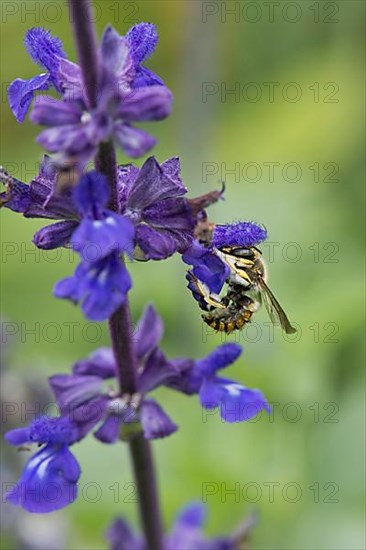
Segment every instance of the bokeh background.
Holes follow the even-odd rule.
[[[226,200],[211,208],[210,216],[217,223],[246,219],[260,221],[268,227],[270,244],[262,247],[268,262],[271,286],[300,332],[294,337],[285,338],[278,327],[271,331],[265,311],[259,313],[252,328],[226,340],[242,342],[245,355],[226,374],[251,387],[260,387],[274,406],[274,415],[248,424],[223,425],[217,415],[204,417],[197,399],[159,390],[158,397],[180,428],[175,436],[154,444],[165,525],[169,526],[179,508],[190,500],[208,500],[208,533],[220,535],[233,529],[248,514],[258,511],[260,518],[250,543],[254,549],[364,549],[365,543],[363,526],[364,436],[362,209],[364,99],[363,76],[364,2],[350,0],[333,2],[211,2],[189,1],[94,2],[98,34],[109,21],[123,34],[135,21],[152,21],[158,26],[161,43],[148,65],[162,76],[175,95],[174,113],[167,121],[147,127],[160,141],[154,153],[160,161],[177,154],[181,157],[183,178],[193,197],[218,187],[222,179],[227,183]],[[53,283],[73,270],[76,263],[67,252],[42,254],[31,245],[32,233],[44,224],[2,210],[1,289],[3,330],[2,395],[4,401],[47,404],[51,401],[44,378],[54,372],[68,372],[71,364],[109,341],[105,326],[85,322],[78,308],[52,298]],[[73,449],[82,466],[82,495],[72,507],[48,516],[31,516],[2,504],[3,548],[107,548],[103,533],[112,517],[122,514],[137,525],[137,513],[131,488],[132,476],[126,447],[102,445],[89,437]],[[18,126],[7,105],[6,86],[16,77],[29,78],[38,71],[22,46],[24,33],[31,26],[44,26],[62,38],[70,59],[76,59],[66,2],[2,2],[1,115],[2,164],[16,177],[28,182],[35,175],[42,152],[34,140],[39,130],[28,121]],[[130,264],[134,285],[130,299],[135,320],[147,302],[153,302],[165,321],[164,349],[169,356],[203,357],[224,339],[201,326],[200,314],[185,285],[185,267],[177,256],[162,263]],[[26,456],[2,445],[2,483],[16,480]],[[24,419],[24,414],[4,409],[3,429],[19,426]],[[70,323],[74,323],[74,338],[70,338]],[[224,92],[235,89],[239,96]]]

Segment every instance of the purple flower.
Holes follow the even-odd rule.
[[[262,226],[252,222],[237,222],[239,223],[220,225],[216,225],[213,231],[212,240],[212,245],[217,248],[220,248],[228,246],[254,247],[267,238],[267,230]]]
[[[205,522],[206,511],[204,506],[200,503],[191,503],[184,508],[178,515],[171,530],[165,535],[163,545],[163,550],[234,550],[235,546],[234,542],[228,537],[220,537],[209,539],[203,534],[203,526]],[[110,550],[146,550],[147,546],[142,536],[134,533],[126,521],[122,518],[116,518],[109,527],[106,534]]]
[[[1,205],[23,215],[27,218],[43,218],[53,220],[62,220],[52,225],[47,226],[36,232],[33,238],[34,245],[42,249],[53,249],[64,245],[68,243],[72,234],[79,222],[79,214],[73,200],[70,188],[60,191],[55,190],[58,171],[46,155],[42,162],[39,174],[28,185],[10,176],[1,168],[0,173],[0,181],[6,185],[6,191],[0,194]]]
[[[97,94],[97,104],[90,109],[82,87],[82,80],[80,68],[67,60],[63,61],[60,68],[60,79],[65,92],[63,100],[55,100],[51,98],[42,98],[35,105],[31,114],[31,119],[34,123],[50,127],[39,135],[38,142],[50,152],[59,154],[59,162],[63,163],[71,159],[77,159],[80,171],[95,153],[100,143],[111,139],[129,156],[135,158],[143,155],[155,145],[155,139],[145,132],[132,126],[132,122],[160,120],[168,116],[171,110],[172,94],[162,83],[143,85],[140,74],[138,86],[135,81],[137,59],[143,59],[143,51],[148,52],[151,48],[144,47],[140,53],[134,40],[132,51],[128,40],[120,36],[110,25],[104,31],[99,48],[100,67]]]
[[[169,159],[160,165],[154,157],[149,157],[145,162],[140,170],[135,165],[120,166],[118,172],[118,191],[119,209],[136,226],[135,243],[145,259],[161,260],[167,258],[177,251],[182,252],[189,246],[193,238],[193,220],[191,210],[187,200],[182,197],[187,191],[180,177],[180,163],[177,157]],[[137,250],[137,259],[140,254]]]
[[[201,405],[209,410],[219,407],[222,420],[229,423],[249,420],[253,418],[263,409],[270,413],[270,408],[264,396],[260,390],[248,388],[228,379],[216,376],[217,371],[233,363],[242,353],[241,347],[233,343],[227,343],[219,347],[206,357],[195,361],[188,359],[172,360],[173,364],[179,369],[180,375],[168,381],[167,386],[190,395],[199,394]]]
[[[178,374],[177,368],[165,359],[157,347],[163,329],[161,320],[157,315],[153,307],[149,305],[141,318],[134,334],[137,358],[139,362],[138,387],[139,394],[135,396],[121,396],[115,390],[103,390],[103,380],[116,379],[117,369],[112,350],[104,348],[93,353],[89,358],[75,364],[72,375],[55,375],[50,378],[50,383],[62,413],[71,417],[78,430],[78,439],[82,438],[91,430],[96,427],[95,437],[105,443],[113,443],[121,437],[128,438],[136,432],[143,431],[146,439],[152,439],[165,437],[175,432],[178,428],[159,405],[153,400],[144,396],[159,386],[165,384],[167,380]]]
[[[121,261],[115,252],[106,257],[94,262],[81,262],[76,269],[74,275],[66,278],[55,284],[54,291],[54,296],[58,298],[68,299],[76,304],[81,302],[84,315],[89,319],[95,321],[102,321],[108,319],[116,310],[121,305],[125,302],[126,296],[132,285],[130,276],[125,266]]]
[[[77,438],[77,428],[68,417],[53,418],[45,417],[39,417],[32,421],[28,428],[21,428],[9,431],[5,435],[6,440],[13,445],[21,445],[25,443],[37,443],[44,446],[34,455],[27,462],[18,483],[6,494],[6,500],[14,505],[18,505],[30,512],[39,513],[45,513],[60,509],[72,503],[77,495],[77,482],[81,473],[79,465],[72,453],[68,450],[68,446],[75,442]]]
[[[101,321],[110,317],[119,306],[124,303],[127,293],[131,287],[131,280],[125,265],[119,258],[120,253],[132,254],[133,246],[134,227],[128,219],[107,209],[107,205],[109,198],[108,178],[94,171],[90,171],[80,181],[73,191],[73,203],[78,210],[81,221],[72,235],[70,240],[71,246],[82,256],[82,261],[77,268],[74,275],[58,282],[54,291],[56,297],[68,299],[75,303],[82,302],[82,308],[86,317],[92,320]]]
[[[93,246],[97,248],[97,259],[105,258],[114,252],[132,254],[133,248],[134,227],[127,218],[107,209],[110,194],[107,177],[92,170],[83,176],[73,192],[73,202],[79,212],[81,221],[70,240],[72,248],[80,253],[84,261],[92,261],[88,257],[86,248]]]
[[[47,90],[52,84],[57,91],[61,91],[58,73],[61,60],[65,58],[62,42],[57,37],[53,37],[49,32],[42,28],[33,28],[27,31],[25,38],[25,45],[28,52],[34,61],[47,71],[30,79],[26,80],[18,78],[11,83],[8,89],[9,104],[12,111],[18,122],[23,122],[36,91]]]

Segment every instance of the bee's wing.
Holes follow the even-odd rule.
[[[296,332],[296,330],[291,324],[286,314],[269,288],[264,281],[262,277],[258,277],[259,293],[263,301],[270,318],[273,323],[279,323],[283,329],[287,334],[291,334]]]

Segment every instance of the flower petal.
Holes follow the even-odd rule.
[[[125,122],[161,120],[165,118],[170,114],[172,105],[172,93],[164,86],[149,86],[135,89],[124,97],[118,108],[118,114]]]
[[[115,139],[126,155],[132,158],[137,158],[142,156],[150,150],[156,143],[156,139],[151,136],[147,133],[140,129],[138,129],[123,123],[119,123],[115,125],[114,133]]]
[[[62,414],[70,414],[71,411],[80,405],[86,403],[91,399],[100,395],[102,384],[102,380],[99,376],[74,374],[72,375],[60,374],[58,375],[54,375],[49,378],[49,383],[60,407]]]
[[[172,362],[169,362],[159,348],[155,348],[149,355],[144,368],[138,379],[138,386],[139,392],[144,394],[151,391],[157,387],[167,383],[171,379],[176,377],[179,373],[178,369],[174,366]]]
[[[145,309],[134,332],[134,337],[136,345],[136,353],[139,361],[140,361],[156,348],[163,335],[164,329],[164,325],[161,317],[157,313],[155,309],[152,305],[148,305]]]
[[[134,89],[142,87],[151,86],[165,86],[164,82],[157,74],[145,67],[141,66],[137,66],[135,69],[135,76],[132,85]]]
[[[39,97],[34,105],[30,118],[33,123],[41,125],[54,127],[55,126],[64,126],[70,124],[76,124],[80,123],[81,114],[77,102],[59,100],[52,97]]]
[[[57,75],[60,59],[66,57],[61,40],[57,37],[52,36],[50,32],[41,27],[28,29],[25,38],[25,45],[29,54],[35,62],[48,70],[51,75],[55,85],[57,86],[58,82]]]
[[[246,421],[253,419],[264,409],[269,413],[271,409],[263,394],[260,390],[247,388],[230,381],[220,381],[224,390],[221,399],[221,418],[225,421],[230,423]]]
[[[109,550],[146,550],[146,547],[144,543],[143,539],[140,535],[136,535],[130,527],[128,523],[122,518],[116,518],[111,524],[108,528],[106,533],[106,537],[109,543]]]
[[[195,362],[195,372],[203,377],[211,376],[218,370],[227,367],[236,361],[242,352],[242,348],[239,344],[233,343],[225,343],[218,347],[207,356]]]
[[[36,91],[47,90],[50,86],[50,76],[47,72],[27,80],[19,79],[14,80],[10,85],[8,89],[8,95],[9,105],[13,114],[18,122],[23,122],[30,106],[32,100]]]
[[[216,408],[220,404],[224,394],[224,390],[220,384],[216,383],[215,379],[210,378],[203,380],[201,387],[199,391],[200,402],[203,407],[210,410]]]
[[[61,59],[58,72],[59,84],[63,94],[63,98],[71,101],[83,98],[83,84],[82,73],[80,67],[76,64],[66,59]]]
[[[4,170],[0,167],[0,181],[6,185],[6,191],[0,194],[0,204],[5,207],[15,212],[21,213],[25,213],[31,203],[30,190],[30,186],[27,185],[12,177]]]
[[[11,430],[7,432],[6,432],[4,436],[7,442],[12,445],[21,445],[30,441],[30,432],[29,427],[25,427],[27,428],[19,428]]]
[[[76,303],[82,300],[82,310],[87,318],[94,321],[103,321],[110,317],[121,304],[125,301],[126,295],[131,286],[131,280],[127,270],[118,257],[113,255],[103,259],[93,264],[80,263],[76,270],[74,276],[70,277],[58,282],[54,289],[54,296],[61,298],[66,298]]]
[[[139,64],[143,61],[150,57],[154,50],[158,41],[158,33],[154,24],[142,22],[132,27],[128,32],[126,36],[126,40],[130,46],[132,56],[135,64]]]
[[[83,219],[73,234],[71,240],[71,245],[82,257],[83,261],[88,262],[94,262],[103,258],[114,252],[125,253],[125,252],[132,256],[133,248],[134,227],[128,218],[110,212],[106,218],[102,220],[97,220]],[[93,246],[93,253],[90,255],[90,247]]]
[[[230,269],[218,256],[199,244],[194,242],[192,246],[186,251],[182,257],[183,261],[188,264],[193,265],[193,274],[201,281],[207,285],[211,292],[218,294],[221,290],[230,273]]]
[[[135,239],[147,259],[160,260],[165,259],[169,257],[179,250],[182,251],[190,246],[192,237],[188,232],[179,232],[179,230],[174,231],[172,230],[155,229],[146,224],[139,224],[136,229],[136,235]]]
[[[113,27],[109,25],[106,28],[103,33],[100,44],[100,50],[103,63],[107,70],[112,72],[117,79],[120,89],[126,88],[133,79],[135,74],[134,65],[127,40],[118,33]]]
[[[100,348],[90,354],[88,358],[78,361],[73,367],[73,373],[83,375],[94,375],[104,379],[112,378],[116,376],[117,370],[114,354],[112,348]]]
[[[69,243],[71,236],[78,225],[78,221],[65,220],[67,221],[61,221],[51,225],[44,227],[34,234],[32,241],[39,249],[50,250],[64,246]]]
[[[161,407],[153,400],[145,398],[141,406],[140,416],[144,432],[144,437],[147,439],[157,439],[166,437],[177,431],[178,427],[169,417]]]
[[[131,209],[137,209],[141,211],[145,208],[159,201],[169,198],[181,196],[185,193],[185,189],[177,180],[175,176],[172,180],[168,172],[167,175],[154,157],[149,157],[144,163],[136,180],[132,186],[128,198],[127,207]]]
[[[66,445],[61,446],[57,445],[48,444],[32,457],[28,461],[17,484],[6,496],[6,500],[12,504],[20,506],[29,512],[38,513],[46,513],[63,508],[71,503],[76,499],[77,493],[77,482],[80,476],[81,471],[78,463],[75,458]]]
[[[212,241],[213,246],[217,248],[228,246],[234,246],[234,245],[246,247],[256,246],[267,238],[267,230],[262,226],[253,222],[239,222],[234,224],[216,225],[213,232]]]

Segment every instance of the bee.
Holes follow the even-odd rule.
[[[250,322],[253,315],[260,307],[263,302],[273,324],[279,324],[287,334],[295,333],[296,329],[292,326],[286,314],[266,283],[266,270],[264,262],[261,257],[263,253],[256,247],[226,246],[214,250],[219,257],[229,268],[230,274],[227,280],[228,285],[226,294],[222,298],[212,294],[209,290],[192,272],[188,272],[187,276],[189,287],[193,292],[198,300],[200,307],[206,312],[202,315],[203,321],[216,330],[228,333],[242,329],[246,323]],[[200,242],[207,242],[206,236]]]

